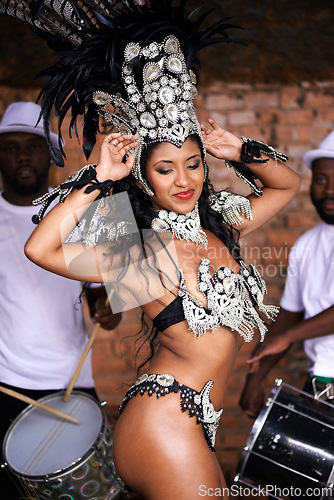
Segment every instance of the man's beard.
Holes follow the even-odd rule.
[[[311,198],[312,202],[316,209],[319,215],[324,222],[330,225],[334,225],[334,214],[332,215],[325,213],[323,209],[323,204],[324,202],[329,200],[333,201],[334,199],[333,197],[326,197],[319,200],[315,200],[311,192]]]
[[[34,182],[27,183],[25,182],[19,181],[13,176],[8,176],[2,172],[3,181],[14,193],[18,195],[25,196],[38,195],[44,187],[48,178],[48,170],[37,175],[36,173],[36,178]]]

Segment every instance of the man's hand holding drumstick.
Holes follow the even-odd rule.
[[[101,327],[108,330],[114,329],[118,325],[123,315],[120,313],[113,314],[111,309],[109,300],[105,292],[104,287],[99,287],[97,288],[88,288],[86,291],[86,295],[92,319],[92,321],[96,323],[93,331],[89,338],[85,348],[79,361],[69,385],[64,395],[63,400],[68,402],[68,400],[88,354],[95,340],[97,334],[100,328]],[[101,292],[104,296],[100,296]]]

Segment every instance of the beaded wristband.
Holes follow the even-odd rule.
[[[242,142],[241,161],[239,162],[225,160],[226,168],[233,168],[237,176],[243,180],[248,185],[249,185],[256,195],[261,196],[262,194],[262,190],[255,182],[256,177],[245,164],[254,163],[266,163],[269,159],[261,159],[261,154],[263,153],[275,160],[275,169],[277,166],[277,160],[284,162],[288,161],[288,156],[274,149],[273,147],[266,144],[261,141],[254,140],[241,136],[240,138]]]
[[[93,164],[85,166],[77,172],[69,176],[66,181],[37,199],[33,200],[33,205],[42,205],[38,213],[32,217],[32,222],[38,224],[42,219],[47,209],[55,199],[59,196],[59,202],[64,202],[68,195],[75,189],[80,189],[86,186],[85,193],[90,193],[95,190],[99,190],[100,192],[96,199],[96,200],[109,195],[114,183],[111,179],[101,182],[98,181],[96,177],[96,169],[95,171],[96,164]]]

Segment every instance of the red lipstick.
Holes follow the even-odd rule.
[[[180,192],[175,194],[174,196],[181,199],[185,200],[189,199],[193,196],[194,192],[194,189],[191,189],[191,190]]]

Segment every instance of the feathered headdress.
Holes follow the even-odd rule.
[[[181,145],[189,133],[201,134],[191,100],[196,96],[196,53],[210,44],[235,41],[228,37],[226,30],[235,26],[222,19],[206,29],[200,29],[211,10],[200,15],[200,7],[185,16],[186,0],[180,0],[174,5],[173,0],[64,0],[0,0],[0,12],[17,17],[28,23],[45,39],[59,58],[55,64],[42,73],[47,79],[40,93],[42,112],[46,136],[49,137],[49,119],[52,108],[58,117],[59,149],[54,148],[48,139],[54,162],[62,167],[64,152],[62,148],[61,129],[65,117],[70,111],[71,117],[69,132],[74,131],[78,137],[77,118],[83,115],[83,150],[88,158],[94,146],[99,128],[99,114],[121,131],[141,134],[141,147],[149,142],[166,140]],[[140,155],[138,155],[133,174],[143,183],[139,165]]]

